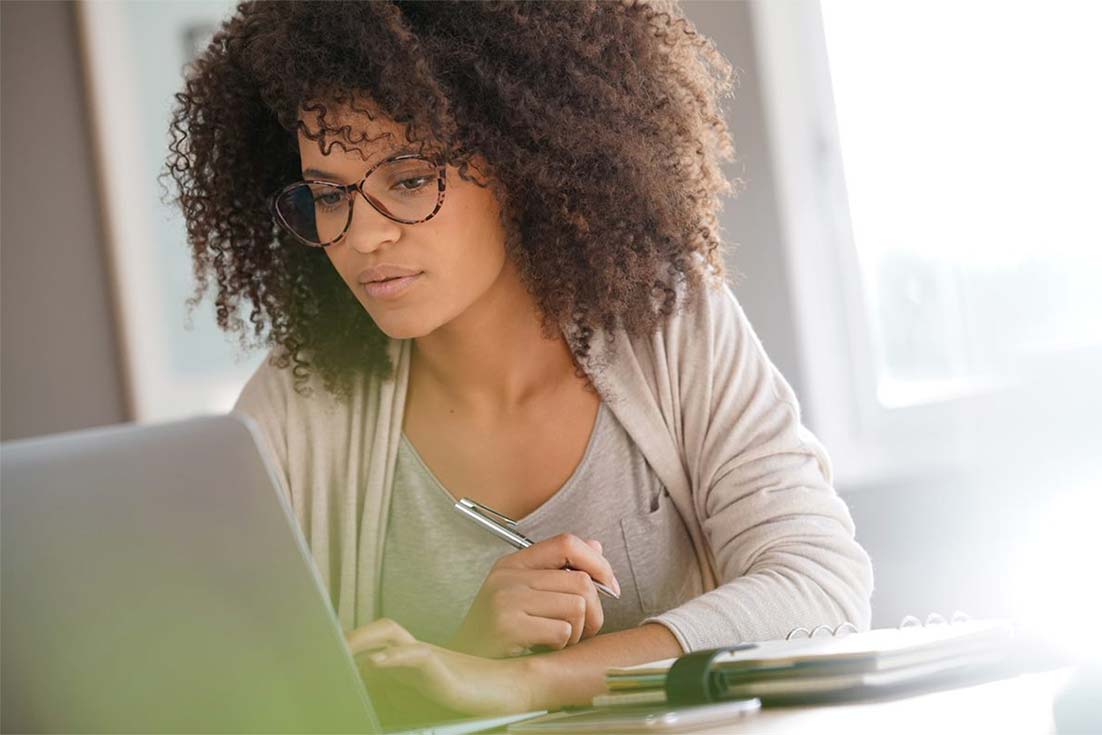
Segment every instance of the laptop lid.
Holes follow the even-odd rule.
[[[6,731],[349,732],[381,729],[303,538],[273,473],[257,448],[258,429],[247,416],[231,414],[147,426],[121,425],[6,443],[0,446],[0,561],[2,565],[2,729]]]

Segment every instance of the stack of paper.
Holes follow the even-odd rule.
[[[737,699],[755,697],[776,701],[821,698],[825,696],[868,691],[915,684],[970,669],[998,664],[1008,653],[1014,628],[1005,621],[974,621],[932,626],[882,629],[842,636],[761,642],[748,649],[721,654],[712,668],[723,697]],[[593,704],[603,706],[665,702],[666,675],[676,658],[606,671],[606,682],[611,694],[595,696]]]

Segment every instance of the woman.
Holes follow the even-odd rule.
[[[463,713],[507,712],[584,703],[603,690],[603,670],[739,641],[774,638],[799,625],[868,623],[871,569],[845,506],[832,489],[828,456],[801,424],[794,392],[769,361],[726,283],[716,217],[720,196],[733,191],[716,164],[734,153],[718,102],[730,88],[731,67],[672,5],[625,3],[242,3],[192,68],[174,116],[169,172],[177,183],[199,278],[195,304],[214,278],[219,326],[272,349],[235,406],[256,419],[361,669],[372,686],[388,681]],[[518,520],[518,530],[538,542],[517,552],[452,510],[464,495]],[[593,581],[609,585],[619,596],[599,597]]]

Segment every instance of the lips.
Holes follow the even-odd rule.
[[[377,300],[391,300],[398,299],[418,282],[422,274],[418,273],[411,275],[379,280],[363,283],[362,287],[368,296]]]
[[[399,278],[417,275],[422,272],[418,269],[392,264],[381,264],[364,269],[359,273],[357,279],[359,283],[364,284],[379,282],[383,282]]]

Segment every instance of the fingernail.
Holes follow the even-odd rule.
[[[378,653],[372,654],[368,658],[374,663],[384,663],[387,659],[387,654],[382,652]]]
[[[613,579],[614,587],[617,595],[621,595],[621,588],[617,578],[614,575]]]

